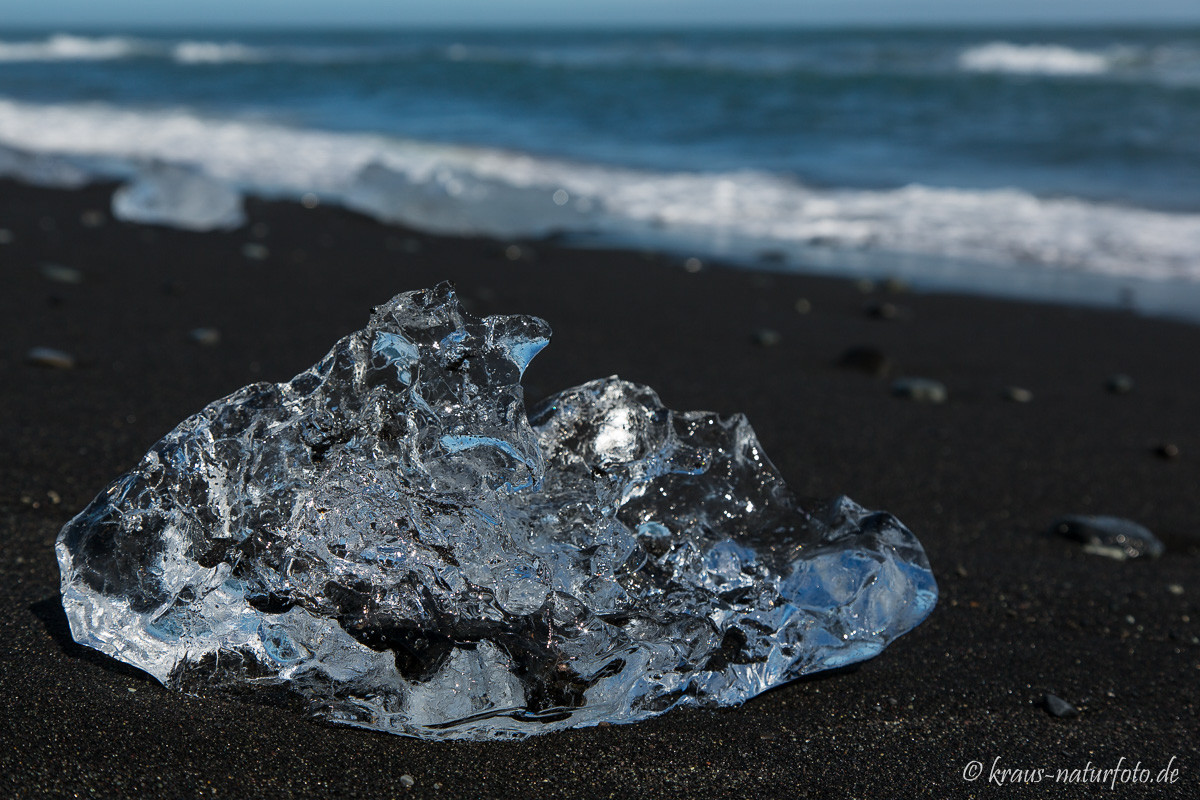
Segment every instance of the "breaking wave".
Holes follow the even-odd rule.
[[[968,71],[1050,75],[1095,75],[1105,73],[1110,69],[1112,56],[1105,54],[1080,50],[1053,44],[1015,44],[1001,41],[997,41],[964,50],[959,57],[959,66]]]
[[[145,45],[138,40],[126,37],[86,37],[63,34],[56,34],[39,41],[0,42],[0,62],[41,61],[75,61],[108,60],[135,56],[145,51]]]
[[[262,49],[248,46],[235,42],[184,41],[172,46],[171,53],[175,61],[185,64],[248,63],[253,63],[271,60],[271,55]]]
[[[1017,189],[983,190],[912,185],[890,189],[815,188],[780,175],[757,171],[690,172],[642,170],[553,159],[500,149],[453,146],[361,133],[335,133],[235,119],[206,118],[187,111],[140,112],[103,105],[39,105],[0,100],[0,143],[10,151],[0,170],[37,182],[39,175],[71,177],[81,170],[96,176],[133,178],[155,164],[175,164],[244,192],[295,198],[310,192],[389,221],[441,232],[518,237],[562,233],[690,248],[732,258],[751,258],[770,251],[776,260],[811,263],[815,254],[894,254],[1086,274],[1200,281],[1200,214],[1164,212],[1067,198],[1045,198]]]

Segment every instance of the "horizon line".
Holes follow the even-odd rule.
[[[1116,27],[1146,29],[1177,25],[1200,26],[1200,13],[1193,17],[1166,17],[1150,20],[1121,18],[1082,20],[1069,18],[1013,20],[1009,19],[945,20],[835,21],[769,21],[753,22],[628,20],[621,22],[590,20],[567,22],[532,21],[453,22],[439,21],[376,22],[368,21],[335,22],[314,20],[280,23],[271,21],[195,20],[173,21],[123,21],[17,22],[0,19],[0,30],[22,31],[121,30],[224,29],[362,31],[471,31],[475,32],[531,30],[548,31],[608,30],[612,31],[673,29],[746,31],[773,30],[946,30],[976,28],[1071,28],[1090,30]]]

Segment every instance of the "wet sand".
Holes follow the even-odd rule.
[[[0,455],[0,793],[10,797],[858,797],[1195,796],[1200,784],[1200,580],[1200,527],[1200,327],[1107,311],[863,288],[846,281],[705,266],[691,273],[677,257],[422,235],[384,226],[340,209],[250,202],[250,226],[228,233],[192,233],[116,223],[106,213],[111,186],[57,192],[2,182],[0,224],[13,238],[1,246]],[[525,376],[530,400],[609,373],[652,385],[671,408],[746,412],[778,468],[802,496],[843,495],[898,515],[922,539],[941,587],[940,604],[928,621],[865,665],[784,686],[734,709],[679,711],[636,725],[586,729],[509,744],[431,743],[334,726],[219,692],[193,698],[165,690],[140,673],[71,642],[59,601],[53,542],[61,526],[174,425],[209,402],[255,380],[286,380],[321,357],[337,338],[364,325],[373,303],[450,278],[477,313],[534,313],[551,323],[555,337]],[[1167,543],[1160,560],[1113,562],[1045,532],[1063,513],[1114,514],[1144,523]],[[1179,775],[1172,786],[1053,784],[1055,770],[1143,765],[1154,779],[1174,756]],[[945,404],[923,404],[891,396],[895,377],[936,378],[949,390]],[[850,346],[874,346],[893,363],[884,377],[834,365]],[[1047,769],[1041,785],[986,786],[992,768]],[[28,365],[25,353],[38,346],[66,351],[78,361],[66,370]],[[1049,692],[1077,706],[1078,718],[1054,719],[1040,704]],[[78,284],[47,277],[45,263],[80,270]],[[1133,391],[1114,395],[1104,385],[1117,372],[1133,377]],[[194,341],[196,327],[219,331],[215,345]],[[1028,404],[1005,399],[1010,385],[1030,390]],[[984,764],[982,778],[963,780],[972,761]]]

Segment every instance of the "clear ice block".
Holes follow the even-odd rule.
[[[561,392],[527,415],[520,380],[525,367],[550,338],[546,322],[522,315],[475,319],[463,310],[449,284],[403,294],[376,310],[367,327],[340,340],[320,363],[285,383],[249,385],[186,420],[64,527],[57,542],[64,605],[74,638],[182,690],[211,686],[287,688],[332,721],[427,738],[510,739],[571,727],[641,720],[680,705],[733,705],[797,676],[870,658],[930,614],[937,587],[920,543],[893,515],[866,511],[846,498],[802,507],[781,480],[744,417],[668,410],[650,388],[607,377]]]

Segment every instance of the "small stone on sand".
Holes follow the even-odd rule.
[[[1057,718],[1073,718],[1079,715],[1078,710],[1072,705],[1058,696],[1048,693],[1043,696],[1043,706],[1049,714]]]
[[[214,346],[220,342],[220,332],[214,328],[201,327],[191,330],[189,334],[190,338],[195,342],[201,345],[208,346]]]
[[[692,257],[685,260],[683,265],[685,270],[690,273],[695,273],[700,272],[703,268],[703,262],[698,258]]]
[[[1085,552],[1118,560],[1138,558],[1156,558],[1162,555],[1165,549],[1163,544],[1150,530],[1133,521],[1112,516],[1067,515],[1056,520],[1051,527],[1052,532],[1063,537],[1083,544]]]
[[[948,398],[948,393],[944,384],[935,380],[924,378],[901,378],[892,383],[891,390],[894,396],[907,398],[919,402],[937,404],[944,403]]]
[[[269,255],[269,251],[267,247],[259,243],[248,243],[243,245],[241,252],[244,257],[251,260],[261,261],[266,259]]]
[[[769,329],[759,329],[752,334],[752,340],[754,344],[764,347],[771,347],[779,344],[782,340],[782,336],[776,331]]]
[[[1172,443],[1163,443],[1154,447],[1153,452],[1160,458],[1167,460],[1175,460],[1179,458],[1181,454],[1179,447]]]
[[[0,228],[0,244],[10,244],[14,239],[12,231],[8,229],[4,229]]]
[[[1106,380],[1105,387],[1111,394],[1127,394],[1133,390],[1134,386],[1134,381],[1129,375],[1123,374],[1114,374]]]
[[[74,268],[52,263],[48,263],[42,265],[39,269],[41,276],[46,279],[57,283],[66,284],[78,284],[82,282],[83,278],[83,273],[79,270]]]
[[[837,361],[837,365],[845,368],[857,370],[878,377],[884,377],[892,368],[892,361],[878,349],[870,346],[853,346],[844,351]]]
[[[1033,399],[1033,394],[1030,390],[1016,386],[1009,386],[1004,389],[1003,393],[1003,397],[1011,402],[1022,403],[1030,403]]]
[[[74,368],[76,364],[75,358],[67,352],[45,347],[35,347],[26,352],[26,362],[32,365],[54,369],[67,370]]]
[[[802,314],[807,314],[811,312],[812,308],[812,303],[806,298],[800,298],[795,301],[794,307],[797,313]]]
[[[406,789],[411,789],[415,784],[415,779],[411,776],[407,774],[402,774],[398,779],[400,784]]]
[[[88,209],[81,213],[80,221],[83,226],[89,228],[97,228],[103,226],[106,220],[106,216],[102,211],[94,209]]]
[[[889,302],[869,302],[864,308],[865,313],[869,318],[881,320],[895,320],[900,318],[902,314],[901,310],[894,304]]]

